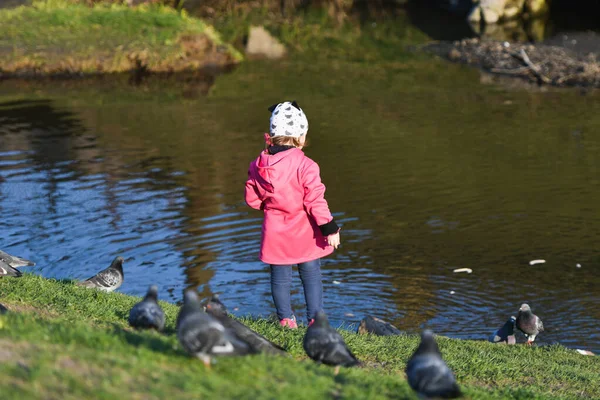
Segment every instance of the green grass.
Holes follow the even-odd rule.
[[[406,361],[418,343],[416,336],[379,337],[358,335],[347,331],[342,332],[349,346],[366,365],[362,368],[344,369],[335,377],[332,368],[313,363],[304,356],[301,344],[304,330],[288,331],[267,320],[244,319],[246,323],[275,342],[287,348],[293,358],[258,356],[239,358],[220,358],[210,371],[198,360],[188,357],[181,349],[174,335],[177,305],[162,303],[167,316],[166,333],[136,332],[127,327],[126,320],[130,307],[140,299],[117,293],[109,294],[77,287],[70,282],[50,280],[27,274],[19,279],[0,278],[0,301],[13,312],[0,316],[0,389],[3,399],[133,398],[153,399],[170,398],[192,399],[207,398],[350,398],[395,399],[416,398],[406,383],[403,371]],[[438,337],[438,344],[469,398],[512,398],[516,399],[557,398],[600,398],[600,360],[595,357],[586,357],[560,346],[529,348],[522,346],[497,346],[485,342],[463,341]]]
[[[313,8],[295,14],[286,18],[266,7],[240,7],[224,13],[218,14],[210,21],[219,31],[227,41],[241,47],[250,25],[262,25],[286,45],[291,52],[292,58],[304,58],[334,60],[346,62],[370,63],[395,62],[418,58],[431,58],[407,50],[407,47],[424,43],[430,40],[428,36],[413,25],[405,14],[394,16],[386,16],[361,22],[358,16],[347,18],[341,22],[330,16],[325,8]]]
[[[63,0],[39,0],[28,6],[0,10],[0,72],[11,73],[106,73],[127,71],[141,64],[149,71],[164,72],[196,69],[208,62],[224,64],[236,62],[241,59],[240,53],[222,41],[216,31],[209,25],[198,19],[168,7],[159,5],[128,7],[123,5],[97,4],[92,7]]]

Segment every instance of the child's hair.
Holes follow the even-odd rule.
[[[270,139],[272,145],[281,146],[291,146],[298,147],[302,146],[306,147],[306,141],[303,146],[299,139],[300,138],[285,136],[275,136]]]

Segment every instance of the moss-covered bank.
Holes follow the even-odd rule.
[[[419,339],[413,336],[375,337],[342,332],[349,346],[367,365],[363,368],[345,369],[336,377],[332,369],[306,360],[301,345],[304,330],[286,331],[269,320],[245,320],[251,327],[288,349],[294,358],[269,357],[260,355],[236,359],[220,359],[209,372],[202,363],[185,355],[178,344],[173,330],[178,306],[162,302],[167,316],[167,334],[131,331],[126,324],[128,311],[138,298],[116,293],[109,294],[77,287],[70,282],[54,281],[27,274],[19,279],[0,278],[0,302],[9,308],[10,312],[0,316],[0,391],[3,399],[136,398],[152,399],[169,398],[187,399],[210,398],[362,398],[385,399],[415,398],[405,380],[403,368]],[[549,347],[499,346],[483,342],[453,340],[441,337],[437,339],[446,359],[470,398],[509,398],[520,399],[549,398],[600,398],[600,358],[584,356],[558,345]]]
[[[74,4],[66,0],[39,0],[28,6],[0,10],[0,77],[23,76],[74,75],[124,72],[133,70],[164,73],[196,70],[208,67],[231,65],[241,60],[241,55],[232,47],[224,43],[214,28],[200,20],[166,6],[152,5],[129,7],[123,5],[97,4],[91,7],[80,4]]]

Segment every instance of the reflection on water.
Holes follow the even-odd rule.
[[[218,80],[210,96],[194,100],[154,95],[135,96],[118,92],[31,90],[23,94],[18,87],[0,87],[0,248],[36,261],[31,271],[49,277],[87,278],[119,255],[125,256],[125,282],[120,291],[141,296],[151,282],[159,284],[163,298],[178,302],[184,287],[198,284],[203,294],[220,293],[227,304],[239,314],[269,315],[272,311],[267,267],[257,260],[261,215],[243,204],[242,190],[249,161],[257,155],[268,116],[265,107],[284,97],[299,99],[312,122],[307,153],[320,163],[332,211],[342,225],[342,248],[324,261],[325,304],[337,324],[356,324],[366,313],[382,317],[412,333],[426,326],[451,337],[482,339],[527,301],[549,328],[538,340],[600,350],[600,259],[597,254],[600,190],[597,96],[574,93],[526,93],[479,85],[477,72],[454,65],[388,65],[386,69],[371,66],[275,65],[255,61]],[[296,278],[293,302],[299,316],[304,316],[302,292]],[[453,274],[458,267],[472,267],[473,274]],[[548,263],[529,267],[529,259],[545,258]]]

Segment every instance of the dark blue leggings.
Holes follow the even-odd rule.
[[[298,264],[299,274],[303,285],[305,298],[307,309],[307,317],[308,321],[314,318],[317,312],[323,308],[323,293],[320,263],[320,259],[319,259]],[[291,306],[291,297],[290,293],[292,276],[292,265],[270,265],[271,277],[271,287],[273,299],[277,310],[277,315],[279,319],[290,318],[294,315]]]

